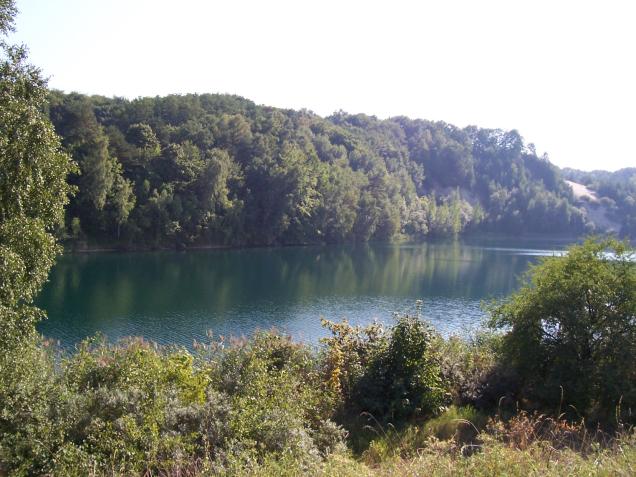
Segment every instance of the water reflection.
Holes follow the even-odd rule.
[[[305,247],[122,254],[91,254],[66,256],[60,259],[38,301],[51,317],[41,325],[41,331],[68,346],[99,331],[114,339],[128,335],[142,335],[160,342],[190,345],[193,339],[204,339],[208,329],[224,334],[248,334],[256,328],[276,327],[312,341],[323,334],[318,321],[321,315],[334,319],[347,317],[350,321],[364,323],[376,318],[388,321],[392,311],[408,310],[418,298],[424,300],[426,317],[446,333],[477,323],[483,318],[479,303],[485,299],[507,295],[517,287],[517,278],[538,255],[548,255],[559,249],[555,244],[522,248],[480,244],[453,241],[412,245],[376,245]]]

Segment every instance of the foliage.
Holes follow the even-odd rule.
[[[88,239],[132,247],[183,247],[206,244],[253,245],[344,242],[455,235],[470,230],[580,234],[592,226],[574,204],[573,194],[546,157],[540,158],[517,132],[474,128],[461,129],[448,124],[400,117],[385,120],[340,112],[326,119],[306,111],[291,111],[259,106],[242,98],[224,95],[187,95],[128,100],[51,92],[49,114],[66,148],[78,163],[82,173],[69,179],[80,188],[67,213],[67,233],[72,237],[71,220],[78,216]]]
[[[605,205],[611,218],[621,225],[621,235],[632,238],[636,236],[636,168],[626,168],[614,172],[600,171],[585,172],[572,169],[564,169],[564,177],[575,182],[582,183],[595,192],[601,197],[600,202]]]
[[[617,412],[619,418],[628,417],[636,405],[636,368],[625,364],[636,362],[636,267],[632,259],[633,255],[626,244],[611,240],[596,241],[589,239],[584,244],[571,247],[565,257],[547,258],[529,270],[525,286],[505,303],[492,309],[493,326],[509,330],[503,339],[503,359],[521,376],[523,396],[555,409],[571,405],[582,415],[607,421]]]
[[[445,402],[446,392],[439,365],[439,358],[432,344],[437,335],[428,325],[415,316],[402,315],[397,317],[396,324],[387,330],[377,324],[364,328],[351,327],[346,322],[338,324],[325,321],[333,336],[324,340],[328,347],[326,359],[329,385],[332,391],[338,392],[348,413],[369,413],[375,420],[397,424],[416,417],[432,416],[438,413]]]
[[[336,475],[422,472],[426,469],[453,469],[460,474],[485,466],[517,473],[518,460],[536,459],[537,466],[566,462],[588,469],[588,459],[600,459],[619,470],[633,464],[633,443],[627,431],[617,436],[590,432],[583,423],[522,413],[507,421],[489,417],[470,407],[452,406],[428,420],[408,420],[400,427],[374,420],[370,431],[353,427],[350,432],[370,434],[372,440],[356,462],[344,444],[360,437],[346,432],[329,418],[339,416],[330,390],[329,349],[317,354],[307,346],[275,333],[259,333],[250,339],[219,340],[197,345],[198,352],[162,347],[134,338],[113,346],[99,340],[86,341],[72,354],[56,358],[36,345],[43,373],[22,369],[22,389],[31,389],[30,401],[21,401],[22,394],[11,398],[17,417],[30,423],[37,435],[7,429],[0,467],[15,476],[48,473],[54,475],[255,475]],[[400,333],[413,333],[412,341],[423,335],[411,317]],[[363,376],[374,366],[372,360]],[[8,455],[9,441],[14,452]],[[403,343],[401,336],[392,341]],[[549,445],[553,453],[544,452]]]
[[[39,352],[41,370],[36,373],[19,367],[23,374],[20,388],[30,393],[28,401],[24,401],[24,392],[7,398],[15,419],[26,421],[17,428],[6,427],[0,462],[0,469],[18,474],[47,473],[60,474],[91,473],[100,475],[114,473],[123,475],[168,472],[172,469],[200,465],[221,470],[266,460],[291,458],[307,466],[316,465],[335,452],[344,453],[345,430],[329,420],[333,410],[322,402],[323,385],[315,357],[308,348],[278,334],[262,333],[249,340],[236,340],[228,347],[223,340],[204,347],[196,355],[181,349],[163,349],[139,339],[131,339],[118,345],[110,345],[98,340],[85,341],[72,355],[64,357],[55,370],[53,358],[36,346],[33,352]],[[25,426],[39,435],[24,435]],[[35,364],[24,360],[17,364]]]
[[[474,334],[466,336],[451,336],[446,339],[438,339],[434,344],[437,353],[440,358],[441,371],[444,381],[448,383],[451,400],[455,406],[467,406],[474,407],[481,412],[491,412],[495,410],[502,415],[518,412],[519,403],[515,394],[519,387],[518,378],[503,355],[501,350],[503,339],[502,335],[491,330],[480,330]]]
[[[60,141],[42,110],[47,98],[45,83],[38,69],[28,64],[25,47],[8,45],[4,38],[12,28],[15,11],[14,2],[0,1],[0,167],[0,474],[6,462],[11,462],[17,474],[25,472],[24,462],[38,470],[46,460],[49,446],[57,440],[57,431],[48,418],[50,401],[58,395],[53,376],[53,365],[45,349],[40,346],[35,326],[44,314],[31,304],[44,282],[59,250],[52,233],[63,221],[63,210],[71,190],[65,179],[72,167],[68,157],[61,149]]]

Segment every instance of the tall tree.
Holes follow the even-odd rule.
[[[129,216],[135,205],[136,200],[134,194],[132,182],[124,178],[122,174],[120,163],[114,163],[115,170],[113,172],[114,178],[108,199],[108,211],[112,221],[116,227],[117,240],[120,236],[121,226],[127,222]]]
[[[38,345],[35,323],[44,316],[32,303],[45,280],[59,250],[53,232],[63,221],[64,208],[71,190],[65,179],[72,167],[68,156],[62,152],[61,144],[43,110],[47,97],[46,84],[39,70],[27,62],[27,53],[25,47],[9,45],[4,39],[13,26],[14,6],[13,1],[1,0],[0,5],[0,114],[0,468],[3,464],[19,461],[19,455],[33,454],[34,459],[46,452],[46,429],[41,428],[40,420],[46,413],[44,396],[49,389],[45,379],[28,379],[36,373],[41,373],[46,366],[42,350]],[[31,438],[35,445],[22,445]]]

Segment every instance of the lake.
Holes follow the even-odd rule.
[[[464,333],[479,326],[485,315],[481,307],[482,302],[504,297],[518,288],[518,278],[538,257],[558,254],[567,246],[567,241],[541,239],[523,240],[519,238],[428,242],[420,244],[379,244],[207,250],[203,251],[171,252],[69,254],[60,258],[36,303],[48,312],[49,318],[39,325],[40,332],[67,348],[99,332],[112,341],[128,336],[141,336],[160,343],[192,346],[194,340],[206,342],[208,330],[217,335],[248,335],[255,330],[276,328],[302,340],[314,342],[327,334],[320,324],[320,316],[333,320],[347,319],[353,324],[366,324],[376,319],[391,324],[393,312],[412,312],[417,300],[423,300],[423,315],[443,334]]]

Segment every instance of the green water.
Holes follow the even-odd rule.
[[[474,242],[443,242],[408,245],[379,244],[351,246],[298,247],[172,252],[80,254],[63,256],[52,271],[49,282],[37,301],[48,313],[49,318],[40,325],[40,332],[67,347],[99,332],[112,340],[128,336],[141,336],[161,343],[191,346],[194,340],[205,341],[208,330],[221,335],[248,335],[256,329],[278,328],[298,338],[314,342],[325,333],[320,324],[320,316],[335,320],[347,318],[350,322],[364,324],[376,319],[390,323],[393,313],[413,310],[415,300],[423,300],[425,317],[443,333],[464,332],[483,321],[482,301],[506,296],[518,287],[518,278],[537,257],[558,253],[566,243],[541,240],[523,241],[516,239]]]

